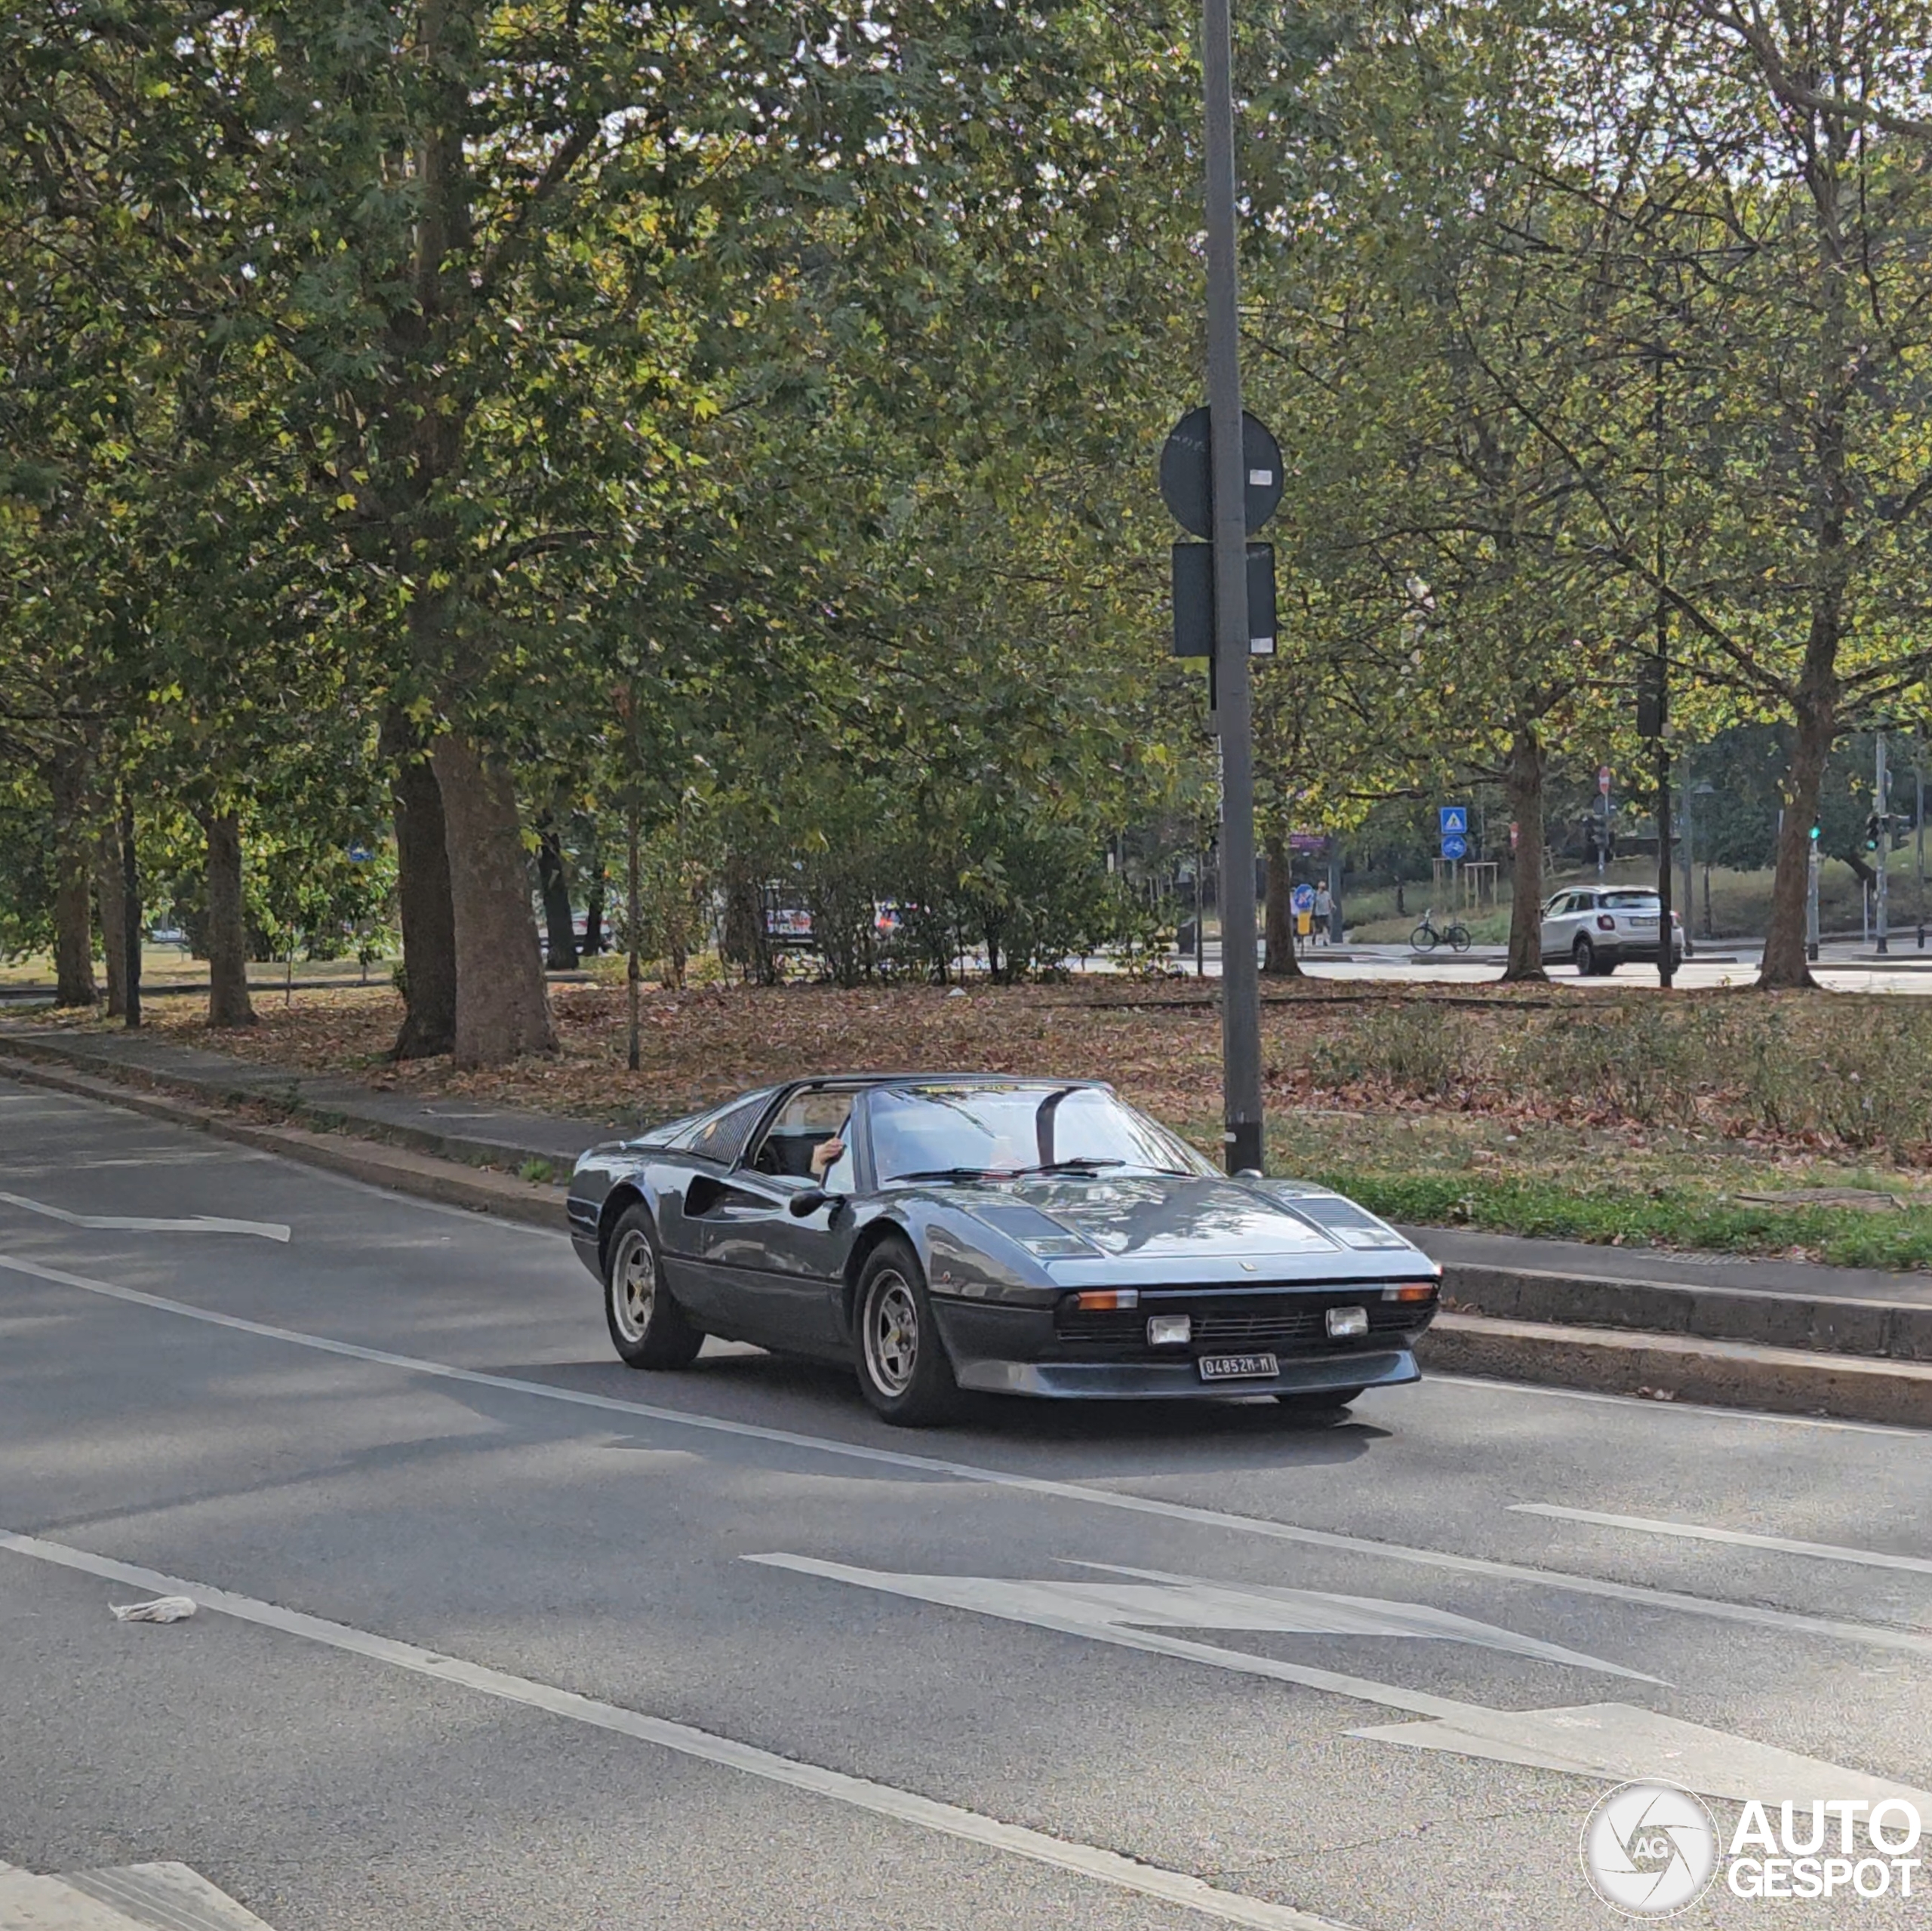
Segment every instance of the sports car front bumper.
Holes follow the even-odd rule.
[[[1307,1394],[1411,1382],[1420,1378],[1413,1345],[1433,1316],[1435,1305],[1401,1311],[1400,1327],[1385,1324],[1397,1315],[1392,1306],[1371,1332],[1351,1340],[1331,1340],[1316,1333],[1291,1334],[1297,1322],[1284,1321],[1278,1334],[1263,1331],[1266,1309],[1306,1307],[1318,1315],[1326,1305],[1367,1299],[1361,1292],[1337,1289],[1308,1296],[1240,1298],[1254,1313],[1244,1315],[1251,1339],[1217,1341],[1208,1318],[1196,1323],[1201,1339],[1190,1345],[1161,1349],[1132,1341],[1124,1331],[1109,1334],[1072,1333],[1051,1308],[1024,1307],[934,1296],[933,1306],[959,1385],[975,1390],[1071,1399],[1221,1399],[1261,1394]],[[1273,1376],[1204,1380],[1197,1363],[1200,1354],[1224,1351],[1272,1354],[1279,1370]],[[1229,1299],[1220,1295],[1148,1294],[1137,1310],[1180,1311],[1190,1305],[1213,1308],[1225,1319]]]

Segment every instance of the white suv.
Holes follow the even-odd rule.
[[[1540,952],[1545,965],[1566,959],[1574,964],[1581,976],[1609,975],[1619,964],[1632,961],[1657,963],[1660,955],[1660,900],[1655,891],[1628,887],[1574,888],[1557,893],[1545,904],[1541,913]],[[1674,911],[1671,916],[1673,961],[1681,962],[1687,952],[1681,922]]]

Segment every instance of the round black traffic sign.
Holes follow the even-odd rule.
[[[1174,426],[1164,446],[1160,462],[1160,487],[1163,500],[1177,521],[1190,533],[1204,539],[1211,537],[1211,413],[1204,406],[1190,411]],[[1251,536],[1263,526],[1278,506],[1284,487],[1280,447],[1272,432],[1253,416],[1243,411],[1244,504],[1245,529]]]

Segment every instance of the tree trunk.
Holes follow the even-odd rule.
[[[1815,819],[1823,774],[1835,734],[1835,635],[1825,648],[1816,635],[1824,618],[1814,616],[1814,637],[1798,693],[1797,725],[1791,762],[1785,779],[1783,817],[1777,844],[1772,913],[1757,984],[1762,989],[1807,988],[1814,985],[1807,958],[1807,909],[1811,826]]]
[[[586,912],[585,939],[580,952],[584,957],[601,955],[605,949],[606,942],[604,921],[606,891],[605,872],[601,845],[593,829],[586,856],[587,862],[585,869]]]
[[[242,887],[242,861],[238,819],[234,813],[198,813],[206,837],[207,948],[210,971],[209,1025],[212,1028],[245,1027],[256,1022],[247,983],[248,941]]]
[[[87,764],[85,752],[76,746],[58,752],[48,772],[52,795],[55,872],[54,924],[55,1005],[63,1007],[91,1007],[97,1002],[97,992],[93,967],[91,878],[86,819]]]
[[[397,1060],[420,1059],[450,1053],[454,1044],[457,997],[456,950],[443,807],[437,778],[427,758],[401,725],[386,725],[384,750],[395,760],[392,790],[398,857],[398,907],[402,942],[405,1017],[390,1055]]]
[[[1295,949],[1291,898],[1291,866],[1281,837],[1271,835],[1266,841],[1263,975],[1275,976],[1303,976]],[[1225,970],[1226,935],[1223,931],[1223,964]]]
[[[500,1065],[525,1053],[554,1053],[557,1044],[546,998],[512,781],[507,769],[486,763],[468,738],[452,732],[438,739],[430,755],[444,813],[455,946],[457,994],[453,1059],[460,1068]]]
[[[575,970],[579,963],[573,925],[568,879],[560,835],[554,821],[546,819],[540,828],[537,863],[547,939],[546,964],[548,970]]]
[[[118,830],[111,826],[100,832],[96,844],[96,888],[107,989],[107,1015],[111,1017],[125,1017],[127,1009],[128,960],[125,912],[125,884]]]
[[[1548,979],[1541,961],[1540,915],[1543,899],[1543,788],[1547,754],[1533,727],[1522,724],[1513,733],[1505,770],[1510,814],[1517,829],[1517,841],[1512,860],[1512,900],[1507,958],[1502,982],[1536,982]]]

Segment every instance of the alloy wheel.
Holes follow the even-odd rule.
[[[887,1271],[876,1278],[869,1299],[863,1339],[868,1370],[877,1388],[892,1397],[903,1394],[912,1382],[917,1369],[919,1338],[918,1312],[909,1285],[897,1271]]]
[[[612,1317],[623,1338],[632,1345],[641,1345],[653,1312],[656,1290],[656,1260],[649,1241],[641,1231],[633,1231],[626,1235],[614,1260],[610,1290]]]

